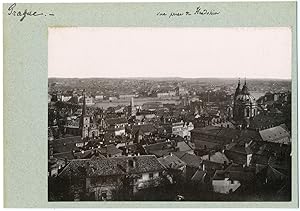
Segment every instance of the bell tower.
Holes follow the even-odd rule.
[[[238,84],[238,85],[235,92],[234,96],[233,105],[234,103],[233,108],[233,119],[235,120],[239,119],[239,115],[237,102],[237,98],[241,93],[240,83],[240,79],[239,77]]]
[[[136,116],[136,107],[134,105],[134,100],[132,96],[130,103],[130,112],[131,116]]]
[[[80,126],[81,134],[81,138],[83,139],[89,136],[90,121],[90,117],[86,115],[86,93],[84,89],[83,92],[83,99],[82,112]]]

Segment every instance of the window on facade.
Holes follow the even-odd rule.
[[[248,107],[246,110],[246,116],[249,117],[250,117],[250,109]]]
[[[132,160],[128,160],[128,163],[129,167],[133,168],[134,166],[134,161]]]

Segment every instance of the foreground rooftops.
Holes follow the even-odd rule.
[[[142,155],[144,156],[126,157],[108,158],[84,159],[72,160],[59,175],[59,177],[68,177],[72,176],[79,177],[88,177],[107,176],[111,176],[131,174],[138,174],[148,172],[156,172],[161,171],[165,169],[164,167],[158,160],[154,155]]]

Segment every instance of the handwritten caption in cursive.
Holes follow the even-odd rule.
[[[171,12],[161,12],[161,11],[156,14],[157,16],[164,17],[172,18],[173,17],[194,16],[192,15],[214,16],[220,14],[220,11],[198,7],[193,11],[189,11]]]
[[[22,22],[26,17],[30,17],[45,16],[54,16],[54,14],[53,13],[49,13],[34,11],[29,10],[25,9],[18,9],[16,3],[13,3],[13,4],[9,6],[8,11],[8,15],[11,16],[19,17],[20,18],[19,21]]]

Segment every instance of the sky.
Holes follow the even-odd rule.
[[[111,78],[132,77],[172,77],[195,78],[209,77],[220,78],[260,78],[291,79],[292,45],[291,41],[292,37],[290,28],[284,27],[272,27],[258,28],[254,27],[236,28],[178,28],[157,27],[153,28],[133,27],[61,27],[48,29],[48,77],[80,78],[101,77]]]

